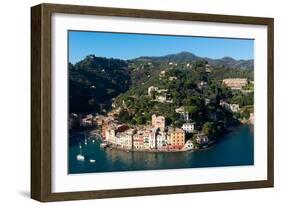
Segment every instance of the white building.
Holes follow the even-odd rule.
[[[223,100],[220,100],[220,106],[221,106],[230,111],[235,112],[239,112],[240,108],[239,104],[230,104]]]
[[[254,113],[250,113],[249,122],[252,124],[254,124]]]
[[[157,92],[158,91],[158,87],[150,86],[148,89],[148,95],[151,96],[152,96],[152,92]]]
[[[153,100],[158,102],[165,103],[173,103],[173,102],[170,98],[168,92],[168,90],[166,89],[159,89],[158,87],[150,86],[148,89],[148,95],[153,98],[155,99]]]
[[[200,81],[197,85],[199,89],[201,89],[205,88],[208,84],[206,81]]]
[[[173,76],[170,76],[169,79],[169,81],[172,81],[177,80],[177,77]]]
[[[184,107],[182,106],[180,107],[175,109],[175,112],[180,114],[185,112]]]
[[[159,74],[160,79],[164,77],[165,77],[166,73],[165,69],[164,71],[163,69]]]
[[[186,111],[185,110],[183,106],[182,107],[176,108],[175,111],[176,113],[180,114],[183,119],[183,120],[188,121],[190,120],[189,115],[190,114]]]
[[[187,140],[187,141],[184,147],[188,150],[190,150],[194,149],[194,145],[192,141],[191,140]]]
[[[194,132],[194,124],[196,123],[192,122],[186,122],[188,123],[184,123],[182,126],[182,128],[185,132],[192,133]]]
[[[205,71],[208,73],[210,73],[212,68],[211,67],[209,64],[206,64],[205,67]]]
[[[147,129],[149,130],[145,130],[143,133],[143,148],[147,150],[150,149],[150,142],[149,141],[151,137],[152,132],[150,131],[152,130]]]
[[[166,149],[167,147],[167,134],[166,136],[165,132],[159,131],[156,136],[157,145],[157,149]]]
[[[105,133],[105,139],[106,141],[111,143],[116,144],[116,135],[115,128],[114,126],[110,126],[106,128]]]
[[[204,134],[202,133],[200,133],[196,135],[196,141],[199,145],[203,145],[208,143],[209,142],[209,138]]]
[[[157,128],[153,128],[151,131],[151,134],[149,140],[149,148],[152,149],[156,149],[157,147],[157,138],[156,140],[157,136],[157,130],[158,130]]]
[[[167,98],[165,94],[164,95],[160,95],[156,97],[156,101],[163,103],[165,103],[167,100]]]
[[[239,112],[240,108],[238,104],[230,104],[229,107],[230,105],[230,110],[233,112]]]

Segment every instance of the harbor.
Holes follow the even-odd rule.
[[[208,148],[194,151],[176,152],[171,153],[167,152],[152,152],[130,151],[122,150],[111,147],[109,145],[104,147],[101,137],[96,133],[89,131],[81,131],[73,133],[69,141],[69,163],[68,161],[69,174],[100,172],[137,171],[142,170],[165,169],[194,168],[230,166],[254,165],[254,141],[253,126],[245,124],[236,127],[230,132],[225,134],[220,141]]]

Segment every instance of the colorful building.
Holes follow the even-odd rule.
[[[145,140],[144,136],[145,136],[142,132],[138,131],[135,135],[134,133],[133,140],[133,149],[140,150],[144,150],[144,138]]]
[[[159,128],[160,130],[164,130],[166,126],[166,121],[164,116],[156,116],[154,113],[152,116],[152,127],[155,128]]]
[[[157,135],[156,133],[156,137],[157,149],[162,150],[167,149],[168,147],[168,141],[166,132],[161,131],[158,131]]]
[[[108,125],[105,130],[105,139],[106,141],[111,143],[113,144],[117,144],[116,139],[116,129],[114,125]]]
[[[157,138],[156,140],[158,130],[160,129],[156,128],[152,128],[151,130],[151,134],[149,140],[149,148],[152,149],[157,149]]]
[[[103,140],[104,139],[106,138],[106,130],[110,123],[114,122],[114,118],[112,117],[106,117],[102,119],[101,132]]]
[[[117,146],[119,146],[124,149],[132,149],[133,147],[133,137],[136,131],[136,130],[132,128],[130,129],[129,129],[123,132],[117,133],[116,137],[117,141]]]
[[[120,139],[116,139],[118,132],[119,133],[121,133],[129,129],[129,127],[128,126],[124,124],[120,124],[120,123],[116,121],[112,121],[103,125],[103,127],[104,137],[106,141],[111,143],[114,144],[120,144]],[[119,138],[120,136],[120,135],[118,136]]]
[[[169,127],[168,130],[167,141],[168,145],[168,149],[182,149],[185,143],[185,133],[183,129],[177,128],[173,128]]]

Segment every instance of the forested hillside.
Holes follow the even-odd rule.
[[[82,113],[104,113],[111,110],[112,103],[124,107],[124,102],[130,114],[126,114],[132,121],[145,122],[150,118],[152,112],[157,112],[166,116],[169,121],[177,119],[174,109],[180,106],[188,107],[188,109],[193,115],[195,119],[205,118],[211,115],[213,110],[212,105],[217,104],[219,99],[228,98],[232,101],[243,100],[242,104],[247,105],[253,100],[252,96],[247,97],[243,94],[234,94],[221,84],[222,79],[227,78],[246,78],[253,81],[253,60],[235,60],[231,58],[213,59],[200,57],[188,52],[182,52],[177,54],[173,54],[161,57],[141,57],[127,61],[118,59],[112,59],[90,55],[83,60],[73,65],[69,63],[69,112]],[[148,88],[153,86],[166,91],[165,98],[174,103],[169,104],[153,101],[154,96],[148,96]],[[210,100],[208,107],[204,106],[206,100]]]
[[[116,59],[109,59],[101,57],[97,57],[93,55],[89,55],[83,60],[74,65],[69,64],[69,111],[72,112],[82,113],[85,112],[99,112],[104,109],[108,109],[108,107],[110,100],[123,92],[126,92],[129,88],[131,84],[131,80],[127,62],[122,60]]]

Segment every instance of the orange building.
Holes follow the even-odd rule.
[[[108,126],[108,124],[104,122],[102,124],[101,130],[102,138],[105,139],[106,134],[106,130]]]
[[[105,117],[100,120],[101,122],[101,130],[102,138],[106,139],[105,138],[105,134],[108,127],[110,123],[112,123],[114,120],[114,118],[110,117]]]
[[[182,149],[185,144],[185,133],[183,129],[177,128],[168,128],[168,148],[171,149]]]

